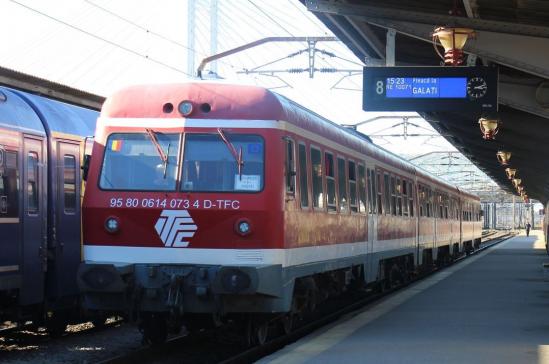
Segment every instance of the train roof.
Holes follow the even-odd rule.
[[[32,132],[44,135],[48,132],[55,132],[70,135],[85,136],[89,136],[94,134],[98,112],[80,107],[53,100],[25,92],[4,87],[0,87],[0,124],[6,127],[25,132]]]
[[[312,131],[328,139],[361,152],[396,168],[418,176],[443,188],[458,191],[457,188],[419,168],[403,158],[376,145],[367,137],[331,121],[313,112],[285,97],[262,87],[230,84],[216,81],[196,81],[187,83],[138,85],[125,88],[108,97],[103,106],[100,116],[108,118],[168,118],[181,117],[176,108],[183,101],[191,101],[195,106],[189,118],[196,119],[227,119],[250,120],[250,128],[255,120],[282,120],[304,129]],[[164,106],[169,103],[173,105],[172,111],[166,112]],[[209,108],[201,108],[201,104],[209,104]],[[477,198],[473,195],[465,193],[472,198]]]
[[[0,87],[0,126],[18,131],[35,133],[36,134],[45,135],[45,130],[43,125],[38,116],[29,104],[13,90],[4,87]]]
[[[92,110],[77,106],[46,98],[36,95],[20,91],[15,91],[28,102],[43,121],[46,127],[49,131],[71,135],[75,135],[84,137],[94,135],[96,122],[98,115],[97,111]]]

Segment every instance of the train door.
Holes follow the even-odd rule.
[[[52,191],[56,191],[55,228],[55,237],[53,247],[53,274],[54,294],[59,297],[77,295],[76,273],[81,260],[81,242],[80,193],[80,144],[57,141],[57,148],[56,173],[55,179],[56,187]]]
[[[23,194],[23,225],[22,266],[22,281],[20,295],[20,304],[27,305],[38,303],[43,300],[44,292],[44,276],[46,268],[46,215],[47,211],[46,200],[46,165],[43,153],[43,141],[35,138],[25,137],[24,142],[23,169],[23,182],[22,186]]]

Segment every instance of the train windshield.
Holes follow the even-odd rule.
[[[107,140],[100,181],[100,188],[108,190],[130,190],[153,191],[173,191],[176,187],[177,155],[179,150],[180,134],[166,134],[155,132],[156,141],[151,140],[151,136],[146,133],[119,133],[111,134]],[[166,161],[161,157],[162,152],[166,157]],[[159,150],[162,151],[159,156]]]
[[[260,136],[247,134],[225,134],[235,150],[242,151],[242,166],[239,172],[238,161],[231,152],[223,138],[218,134],[186,134],[185,141],[184,156],[182,172],[181,190],[186,191],[214,192],[230,192],[234,191],[255,192],[262,190],[264,181],[264,141]]]

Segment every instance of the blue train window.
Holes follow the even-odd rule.
[[[70,155],[64,155],[63,183],[64,199],[64,208],[65,212],[74,213],[76,210],[76,161],[74,156]]]
[[[27,212],[31,214],[37,213],[39,209],[39,189],[38,166],[38,157],[37,153],[33,152],[29,152],[27,159],[27,190],[28,194],[27,207]]]
[[[17,218],[19,215],[19,172],[17,166],[17,159],[18,157],[17,152],[0,149],[0,218]]]

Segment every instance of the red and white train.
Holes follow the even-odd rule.
[[[260,340],[269,324],[279,319],[287,330],[293,314],[311,308],[327,296],[357,284],[389,285],[407,278],[422,269],[430,269],[478,247],[481,236],[481,215],[479,199],[418,169],[405,160],[373,144],[366,136],[339,126],[273,92],[257,87],[206,82],[128,87],[107,99],[98,122],[83,209],[84,262],[80,267],[78,279],[88,309],[124,313],[141,321],[148,340],[161,341],[169,325],[192,328],[244,316]]]

